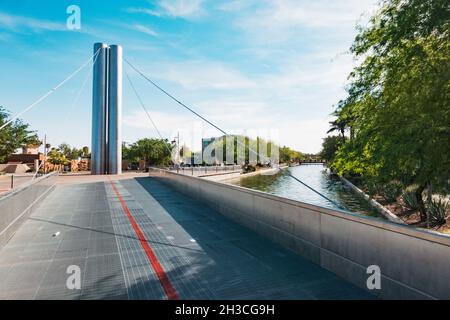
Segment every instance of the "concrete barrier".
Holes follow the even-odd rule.
[[[339,179],[346,185],[350,188],[351,188],[354,193],[359,196],[366,200],[369,204],[369,205],[386,218],[390,221],[395,223],[400,224],[406,225],[406,223],[394,214],[368,195],[345,178],[339,175]]]
[[[280,197],[249,189],[155,169],[150,171],[150,175],[175,189],[208,205],[224,215],[295,252],[352,283],[384,299],[450,299],[450,237],[430,231],[413,228],[378,219],[338,210],[333,210]],[[378,266],[381,271],[381,289],[369,290],[366,283],[369,276],[366,269],[372,265]]]
[[[57,177],[57,173],[51,173],[19,186],[19,187],[1,195],[0,196],[0,249],[9,240],[14,233],[27,218],[38,204],[39,200],[43,199],[53,188]]]

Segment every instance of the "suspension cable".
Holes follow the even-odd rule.
[[[100,48],[94,54],[94,55],[90,57],[90,58],[71,74],[56,86],[43,95],[30,105],[20,112],[16,114],[8,121],[0,127],[0,131],[2,129],[11,123],[19,117],[26,112],[30,110],[53,93],[64,84],[71,79],[89,64],[92,60],[99,52]]]
[[[227,135],[227,133],[219,127],[202,116],[186,105],[169,93],[162,88],[135,67],[125,58],[124,57],[125,62],[138,73],[144,78],[148,81],[154,86],[162,92],[180,105],[188,110],[221,132],[226,135]]]
[[[79,90],[72,103],[64,119],[64,123],[66,123],[73,110],[79,99],[91,75],[91,70],[88,70],[88,72],[84,80],[81,85]],[[95,65],[99,55],[99,54],[98,50],[94,57],[92,64],[93,65]]]
[[[230,136],[229,134],[219,127],[204,117],[199,114],[195,111],[169,93],[144,74],[125,58],[124,57],[125,62],[133,69],[145,79],[149,82],[155,87],[173,100],[180,105],[189,111],[209,124],[218,130],[226,136]],[[322,197],[329,202],[339,208],[344,210],[349,211],[346,207],[337,203],[326,196],[320,192],[316,190],[298,178],[294,176],[288,171],[286,171],[287,175],[289,176],[306,187],[310,190]],[[248,149],[257,155],[258,153],[253,150],[249,145]],[[236,141],[242,145],[242,141],[241,143],[238,138]]]
[[[67,111],[66,115],[63,121],[64,125],[67,121],[74,107],[78,101],[89,79],[91,74],[90,70],[89,70],[80,87],[71,105]],[[47,159],[45,159],[45,161],[41,161],[41,162],[34,175],[33,176],[32,180],[36,178],[38,173],[42,166]],[[99,50],[96,50],[98,51],[94,54],[93,59],[92,65],[94,65],[98,58],[99,54]],[[58,137],[60,134],[61,126],[58,126],[57,133],[58,131]],[[44,153],[44,157],[48,156]],[[44,146],[44,151],[46,148],[46,146]]]
[[[127,79],[134,93],[137,98],[142,109],[143,109],[147,116],[149,120],[158,134],[161,140],[166,140],[160,132],[158,128],[152,118],[136,89],[132,82],[130,77],[126,69],[124,69]],[[169,154],[172,154],[172,149],[171,151],[165,142],[164,145],[169,152]]]

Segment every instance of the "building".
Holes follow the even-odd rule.
[[[39,145],[28,145],[22,148],[22,153],[18,153],[10,155],[7,159],[7,163],[12,164],[12,163],[17,164],[24,164],[31,165],[33,168],[37,160],[39,162],[44,160],[44,155],[41,153],[39,153]]]

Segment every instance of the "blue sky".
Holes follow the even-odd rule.
[[[19,112],[62,80],[90,57],[94,42],[123,45],[126,57],[166,89],[228,131],[255,133],[264,135],[269,132],[281,143],[305,152],[318,152],[325,136],[333,107],[345,94],[344,88],[347,75],[355,64],[348,50],[356,33],[355,25],[365,23],[376,7],[376,0],[309,0],[254,0],[228,1],[208,0],[64,1],[0,0],[0,103],[13,113]],[[75,104],[74,100],[86,78],[92,76],[89,66],[48,98],[21,117],[42,137],[47,134],[49,142],[54,145],[64,142],[77,146],[90,145],[91,127],[91,77]],[[190,143],[192,132],[201,130],[203,136],[219,135],[157,91],[132,71],[127,70],[164,137],[172,137],[179,130],[186,142]],[[131,143],[141,137],[156,137],[156,133],[145,116],[128,84],[124,78],[123,139]],[[67,7],[74,4],[81,8],[81,30],[67,30]],[[199,147],[199,140],[193,147]]]

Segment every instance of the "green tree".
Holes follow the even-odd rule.
[[[341,137],[337,136],[329,136],[323,139],[322,148],[321,152],[319,154],[320,158],[328,162],[328,163],[332,163],[339,148],[343,145]]]
[[[286,146],[282,146],[284,147],[279,148],[279,161],[282,163],[289,163],[298,162],[302,160],[303,160],[304,156],[302,153],[297,151],[293,150]]]
[[[227,136],[222,136],[215,139],[212,146],[216,150],[223,149],[223,161],[226,161],[227,147],[227,141],[234,141],[234,163],[238,164],[238,150],[244,149],[244,152],[241,156],[245,157],[244,161],[247,165],[251,159],[255,159],[260,164],[266,164],[271,160],[267,159],[272,156],[272,151],[279,147],[274,142],[265,140],[259,137],[252,139],[246,136],[240,135],[229,135]],[[299,161],[303,156],[303,154],[297,151],[292,150],[285,146],[288,157],[288,161]],[[279,155],[281,160],[281,150]],[[238,143],[239,140],[242,143]]]
[[[69,159],[74,160],[78,159],[82,155],[83,151],[80,149],[75,148],[77,147],[73,147],[70,152],[70,155]]]
[[[65,155],[60,151],[58,149],[52,148],[48,153],[47,157],[47,161],[54,165],[65,165],[69,162],[68,161]]]
[[[66,158],[70,158],[71,154],[71,146],[68,144],[63,142],[63,143],[60,144],[57,149],[61,152],[63,153]]]
[[[8,156],[15,152],[16,149],[23,147],[29,144],[35,144],[40,145],[41,143],[38,138],[36,134],[28,129],[30,125],[23,123],[21,119],[17,119],[0,130],[0,163],[6,162]],[[10,114],[4,107],[0,106],[0,127],[10,120]]]
[[[172,146],[167,139],[162,140],[162,139],[145,138],[139,140],[130,145],[129,157],[144,160],[146,165],[165,165],[170,163],[171,159],[171,152]]]
[[[133,153],[132,155],[131,149],[131,145],[128,143],[124,141],[122,144],[122,158],[132,162],[136,161],[138,160]]]
[[[42,141],[39,138],[37,134],[31,134],[31,135],[27,137],[24,144],[27,145],[38,146],[42,145]]]
[[[427,216],[422,194],[425,188],[432,184],[434,190],[443,189],[448,185],[450,176],[450,46],[450,37],[448,1],[440,0],[385,0],[366,28],[361,28],[350,51],[363,61],[350,75],[351,83],[347,89],[348,97],[340,103],[336,113],[338,122],[348,122],[349,114],[354,132],[354,141],[348,141],[336,154],[333,165],[342,174],[356,174],[385,184],[396,179],[405,185],[418,184],[416,196],[422,221],[426,220]]]
[[[327,134],[337,131],[341,136],[342,142],[345,142],[345,132],[347,128],[348,124],[347,120],[343,113],[339,109],[332,113],[335,117],[336,115],[336,119],[330,122],[330,128],[327,132]]]
[[[84,157],[88,157],[90,154],[89,148],[88,146],[84,146],[82,149],[82,156]]]

